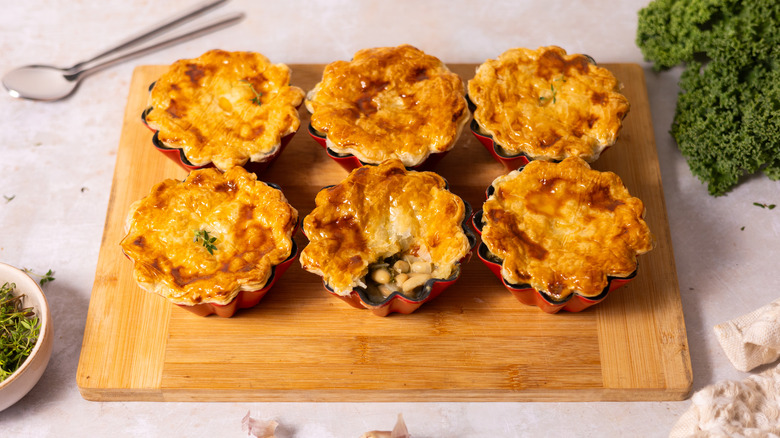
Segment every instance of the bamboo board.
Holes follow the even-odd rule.
[[[131,264],[118,247],[128,206],[148,193],[152,185],[168,177],[183,179],[186,173],[152,147],[150,132],[139,119],[147,100],[147,87],[163,71],[161,66],[140,66],[133,72],[105,226],[89,308],[77,376],[79,391],[89,401],[522,401],[676,400],[686,398],[692,386],[692,371],[643,70],[635,64],[606,64],[625,85],[625,92],[632,105],[618,144],[606,152],[593,167],[620,174],[632,194],[641,198],[647,207],[647,221],[659,242],[655,250],[641,257],[638,277],[597,306],[580,313],[547,314],[517,302],[475,255],[464,267],[459,282],[413,314],[378,317],[366,310],[357,310],[324,292],[319,277],[302,270],[295,262],[257,307],[239,312],[234,318],[198,317],[136,287],[131,275]],[[308,114],[302,107],[302,128],[278,160],[260,179],[279,184],[302,218],[312,210],[316,191],[347,176],[306,133]],[[451,189],[479,210],[490,182],[504,171],[466,129],[455,148],[435,169],[449,181]],[[293,66],[292,83],[308,91],[322,75],[322,65]],[[450,65],[465,80],[472,78],[475,65]],[[307,241],[300,231],[295,237],[301,249]]]

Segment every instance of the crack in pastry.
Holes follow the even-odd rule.
[[[629,277],[637,268],[637,255],[650,251],[654,245],[654,238],[644,220],[645,208],[641,199],[631,196],[616,173],[593,170],[582,158],[570,157],[559,163],[538,161],[531,162],[521,169],[499,177],[492,184],[493,193],[483,205],[483,221],[482,240],[490,252],[489,256],[501,262],[501,275],[510,284],[526,284],[558,301],[574,293],[587,297],[593,297],[602,293],[608,283],[608,277]]]
[[[205,303],[225,305],[234,299],[240,291],[255,291],[265,286],[272,274],[272,269],[290,256],[293,247],[292,234],[298,222],[298,213],[288,202],[280,190],[257,180],[256,175],[237,166],[224,173],[212,168],[192,171],[183,182],[171,178],[154,186],[148,196],[131,204],[126,223],[127,234],[120,243],[123,251],[134,263],[133,275],[139,286],[146,290],[163,296],[174,303],[189,306]]]
[[[155,83],[151,91],[151,109],[145,116],[146,123],[153,129],[158,130],[158,138],[165,147],[182,149],[187,159],[195,166],[204,166],[212,163],[223,172],[233,166],[244,166],[248,161],[261,162],[275,154],[281,146],[282,138],[297,131],[300,121],[297,108],[303,101],[304,93],[302,89],[290,85],[290,68],[283,64],[271,64],[265,56],[252,52],[230,52],[213,49],[197,58],[175,61]]]
[[[430,154],[446,152],[453,147],[470,115],[465,98],[465,86],[459,76],[449,70],[440,60],[409,45],[359,50],[350,61],[336,61],[326,66],[321,80],[307,95],[305,105],[311,113],[311,124],[314,129],[327,137],[327,146],[338,154],[352,154],[365,163],[376,164],[391,158],[399,159],[408,167],[419,166]]]
[[[415,296],[423,284],[430,279],[448,279],[458,272],[460,260],[470,252],[471,244],[462,227],[466,209],[464,202],[456,195],[448,191],[444,179],[433,172],[407,171],[399,160],[389,160],[377,165],[367,165],[354,170],[340,184],[321,190],[316,197],[316,208],[303,220],[303,230],[309,241],[300,258],[303,269],[322,276],[326,284],[338,295],[345,296],[353,292],[353,288],[368,288],[377,297],[397,290],[409,296]],[[404,276],[409,280],[415,277],[416,285],[397,282]]]
[[[476,76],[468,82],[468,97],[476,107],[474,117],[482,134],[492,136],[503,155],[512,156],[524,154],[531,159],[559,161],[571,156],[579,157],[589,162],[595,161],[604,150],[616,143],[624,118],[630,110],[629,102],[620,92],[620,84],[611,72],[604,68],[596,66],[590,58],[582,54],[567,55],[566,50],[551,45],[534,50],[522,48],[508,49],[495,60],[488,60],[477,68]]]

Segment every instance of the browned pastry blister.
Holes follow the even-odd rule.
[[[192,171],[184,181],[169,179],[154,186],[148,196],[135,202],[130,208],[126,224],[127,234],[120,243],[124,253],[134,261],[133,275],[137,283],[146,290],[162,295],[174,303],[189,306],[205,303],[227,304],[241,291],[254,291],[264,286],[272,273],[272,268],[290,256],[293,246],[292,235],[298,221],[298,213],[288,202],[280,190],[257,180],[256,175],[236,166],[224,173],[212,168]],[[208,245],[196,240],[196,233],[205,232],[215,240]]]
[[[351,293],[355,287],[365,287],[370,267],[383,261],[408,255],[431,265],[430,278],[448,279],[458,268],[459,263],[470,250],[471,245],[462,227],[466,209],[464,202],[456,195],[448,191],[444,179],[434,172],[407,171],[400,160],[389,160],[377,165],[367,165],[354,170],[341,183],[318,192],[315,209],[303,219],[303,231],[310,241],[301,254],[301,263],[304,269],[322,276],[325,282],[335,293],[343,296]]]
[[[459,76],[452,72],[437,58],[409,45],[358,50],[351,61],[337,61],[326,65],[322,79],[307,95],[305,105],[311,113],[312,127],[327,136],[327,146],[337,153],[356,155],[362,162],[376,164],[391,158],[400,159],[408,168],[420,164],[431,154],[445,152],[453,147],[470,115],[465,97],[465,86]]]
[[[595,171],[582,159],[571,157],[559,163],[534,161],[523,168],[497,178],[492,185],[493,193],[484,204],[482,240],[492,254],[503,260],[501,275],[511,284],[527,284],[559,301],[575,292],[588,298],[601,294],[608,282],[607,277],[627,277],[637,269],[637,255],[650,251],[654,245],[654,238],[644,220],[645,209],[642,200],[631,196],[616,173]]]
[[[153,129],[158,130],[158,138],[165,147],[182,149],[189,162],[196,166],[211,164],[224,171],[234,166],[244,166],[248,161],[261,162],[267,157],[273,156],[281,146],[282,138],[297,131],[300,125],[298,107],[304,99],[304,90],[290,85],[290,68],[283,64],[272,64],[264,55],[253,52],[230,52],[213,49],[197,58],[176,61],[155,83],[151,91],[151,109],[145,116],[146,123]]]
[[[629,102],[620,91],[620,84],[611,72],[594,64],[589,57],[579,54],[569,55],[562,48],[551,46],[535,50],[518,48],[508,50],[494,60],[489,60],[478,67],[475,77],[468,82],[468,96],[475,106],[474,117],[482,132],[491,136],[506,156],[524,154],[531,159],[559,161],[567,157],[576,156],[590,162],[595,161],[604,150],[616,143],[624,118],[630,110]]]

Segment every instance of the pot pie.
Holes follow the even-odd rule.
[[[642,200],[631,196],[619,177],[615,173],[593,170],[582,158],[570,157],[559,163],[534,161],[521,168],[495,179],[491,187],[492,192],[484,204],[482,215],[482,241],[489,251],[489,257],[501,264],[501,275],[506,283],[513,285],[527,284],[554,301],[563,301],[574,293],[584,297],[596,297],[606,290],[610,277],[623,278],[632,276],[637,268],[637,255],[650,251],[654,246],[654,238],[644,220],[645,209]]]
[[[459,76],[452,72],[437,58],[409,45],[358,50],[351,61],[336,61],[326,66],[321,80],[307,95],[305,104],[311,115],[311,126],[318,134],[326,137],[326,146],[336,153],[354,155],[363,163],[377,164],[387,159],[395,158],[400,160],[408,167],[418,166],[433,154],[442,154],[453,147],[470,115],[465,97],[465,86]]]
[[[437,280],[454,279],[459,273],[460,261],[470,253],[472,244],[462,226],[468,206],[456,195],[448,191],[444,179],[433,172],[407,171],[400,160],[389,160],[377,165],[367,165],[354,170],[340,183],[320,191],[315,198],[316,208],[303,219],[303,230],[310,242],[301,253],[301,264],[305,270],[322,276],[327,288],[338,297],[347,297],[357,289],[364,293],[369,303],[377,304],[394,294],[415,300]]]
[[[263,54],[251,52],[229,52],[221,50],[212,50],[194,59],[185,59],[174,62],[151,88],[151,107],[144,114],[145,123],[152,129],[157,131],[157,140],[166,148],[180,149],[189,166],[199,167],[211,164],[224,171],[236,166],[265,162],[277,156],[284,140],[296,132],[300,124],[298,109],[304,97],[303,89],[289,85],[291,71],[285,64],[271,64]]]
[[[595,65],[591,58],[580,54],[569,55],[560,47],[550,46],[537,49],[515,48],[506,51],[495,60],[488,60],[477,68],[475,77],[468,82],[468,96],[474,107],[474,119],[477,126],[476,134],[490,135],[500,156],[509,157],[524,155],[530,160],[562,160],[575,155],[589,162],[595,161],[604,150],[616,142],[624,118],[630,110],[629,102],[620,91],[621,86],[611,72]]]
[[[255,174],[237,166],[223,173],[213,168],[191,171],[184,181],[168,179],[154,186],[149,194],[131,205],[126,223],[127,234],[120,243],[123,251],[134,263],[133,277],[141,288],[163,296],[173,303],[184,306],[196,306],[202,304],[228,305],[242,291],[252,292],[262,289],[273,276],[275,268],[295,253],[292,236],[298,221],[298,213],[288,202],[280,190],[258,180]]]

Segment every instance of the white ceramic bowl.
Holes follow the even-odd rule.
[[[0,286],[5,283],[16,283],[15,294],[25,294],[24,305],[33,307],[41,323],[40,335],[30,355],[16,371],[0,383],[0,412],[15,403],[30,391],[38,381],[46,368],[51,355],[53,338],[53,332],[51,318],[47,301],[37,282],[31,278],[24,272],[10,265],[0,263]]]

